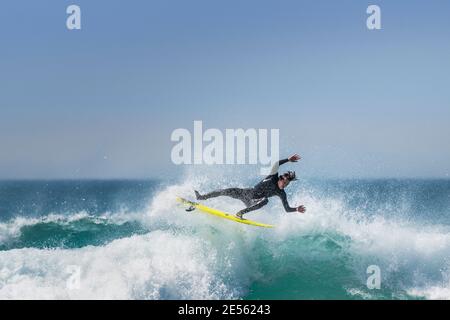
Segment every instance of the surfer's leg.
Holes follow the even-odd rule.
[[[243,192],[243,189],[237,188],[228,188],[226,189],[218,190],[202,195],[196,191],[195,192],[198,201],[199,200],[205,200],[221,196],[226,196],[241,200]]]
[[[246,207],[250,207],[255,204],[255,200],[253,200],[253,190],[252,188],[248,188],[246,189],[241,189],[241,191],[237,197],[234,198],[240,200],[245,204]]]
[[[255,204],[244,209],[239,211],[236,215],[238,217],[242,219],[243,219],[243,215],[249,212],[259,209],[268,204],[268,198],[265,198],[261,199]]]

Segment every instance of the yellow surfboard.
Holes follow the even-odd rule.
[[[177,201],[187,206],[188,208],[197,209],[203,212],[236,222],[254,226],[262,227],[267,228],[272,228],[275,226],[271,225],[257,222],[250,220],[244,219],[240,219],[233,215],[228,213],[224,212],[211,208],[210,208],[199,203],[190,201],[180,197],[177,197]]]

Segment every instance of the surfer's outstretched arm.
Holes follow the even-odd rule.
[[[286,212],[293,212],[297,211],[301,213],[304,213],[306,210],[306,208],[302,205],[296,208],[290,207],[289,202],[288,204],[286,193],[283,191],[279,196],[282,202],[284,208]]]
[[[282,202],[284,208],[286,212],[294,212],[298,210],[297,208],[290,207],[289,202],[288,204],[286,193],[283,191],[279,196]]]
[[[278,173],[279,167],[280,166],[288,162],[296,162],[302,158],[297,154],[294,154],[288,158],[277,161],[273,166],[269,175],[273,175]]]

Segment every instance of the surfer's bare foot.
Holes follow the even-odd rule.
[[[239,212],[237,214],[236,212],[236,217],[242,220],[246,220],[247,219],[243,218],[243,214]]]
[[[194,190],[195,194],[197,200],[204,200],[204,197],[196,190]]]

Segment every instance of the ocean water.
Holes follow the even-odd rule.
[[[211,184],[206,177],[198,178],[186,177],[177,182],[145,181],[0,181],[0,299],[450,299],[450,180],[341,180],[307,179],[291,184],[287,190],[291,205],[303,204],[308,208],[306,214],[284,213],[278,198],[271,198],[268,206],[247,216],[252,219],[276,225],[274,229],[257,228],[228,221],[197,212],[188,213],[173,200],[177,195],[192,198],[192,189],[208,192],[211,188],[248,185],[256,181],[234,182],[223,180]],[[207,205],[233,212],[243,207],[237,200],[224,198],[206,200]],[[367,267],[377,265],[381,271],[381,288],[372,290],[367,287]],[[77,271],[77,285],[73,287],[74,267]]]

